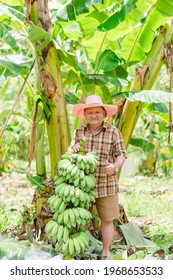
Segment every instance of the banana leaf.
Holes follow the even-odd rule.
[[[26,254],[30,249],[27,244],[22,243],[22,244],[12,239],[1,238],[0,241],[0,259],[1,259],[5,257],[9,260],[24,260]]]
[[[143,237],[142,233],[139,227],[131,222],[128,223],[123,225],[120,225],[120,228],[125,239],[127,245],[130,246],[134,246],[140,248],[148,248],[146,249],[150,252],[153,252],[159,248],[155,243]]]

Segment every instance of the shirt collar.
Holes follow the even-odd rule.
[[[103,120],[103,125],[101,129],[102,130],[104,130],[104,132],[107,128],[106,122],[104,121]],[[84,126],[86,130],[90,130],[90,127],[88,123],[86,124],[84,125],[86,126]]]

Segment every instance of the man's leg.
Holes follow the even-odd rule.
[[[103,247],[102,256],[106,256],[108,259],[112,259],[110,251],[110,245],[113,240],[114,237],[116,237],[116,231],[114,227],[113,221],[114,219],[119,217],[119,210],[118,195],[117,193],[114,195],[110,196],[96,199],[96,205],[99,217],[100,217],[101,221],[101,228]]]
[[[115,234],[114,225],[113,226],[113,221],[101,221],[101,227],[102,237],[103,247],[102,256],[108,257],[106,258],[108,259],[112,259],[112,257],[110,251],[110,244],[112,241]]]

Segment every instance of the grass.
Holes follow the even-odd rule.
[[[129,221],[132,221],[140,226],[146,236],[152,239],[153,241],[158,242],[162,241],[169,242],[173,242],[173,222],[172,224],[173,216],[172,205],[173,191],[172,178],[160,177],[134,176],[136,177],[131,177],[120,180],[120,194],[119,192],[120,202],[124,208]]]

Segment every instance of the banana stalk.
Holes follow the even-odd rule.
[[[151,89],[162,66],[164,62],[164,47],[165,43],[169,43],[172,39],[173,33],[173,25],[168,25],[163,29],[162,29],[159,35],[156,39],[153,45],[151,52],[147,55],[146,59],[142,68],[138,68],[135,76],[130,90]],[[126,146],[127,147],[136,124],[144,105],[144,103],[137,101],[133,102],[126,100],[120,120],[118,126],[122,133]]]

